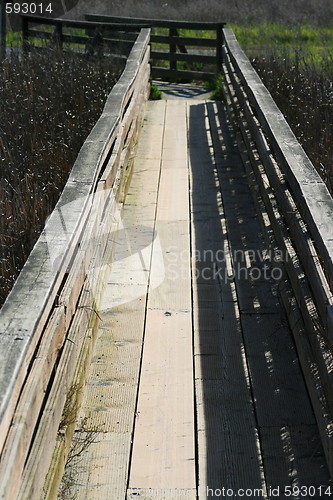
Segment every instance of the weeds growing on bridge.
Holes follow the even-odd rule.
[[[15,58],[5,61],[0,67],[0,267],[0,304],[4,301],[43,227],[46,218],[52,210],[63,188],[74,161],[83,142],[102,110],[105,100],[121,71],[119,64],[113,61],[93,62],[81,56],[59,54],[53,50],[42,53],[35,53],[24,59]]]

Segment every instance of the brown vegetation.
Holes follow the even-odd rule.
[[[333,195],[333,91],[332,84],[333,78],[332,55],[328,50],[320,62],[313,56],[299,52],[282,54],[277,55],[273,54],[258,58],[252,61],[260,76],[272,95],[278,106],[284,114],[289,124],[330,190]]]
[[[106,97],[119,76],[121,68],[112,61],[103,61],[103,64],[93,62],[82,56],[65,56],[54,51],[36,53],[27,58],[6,60],[0,67],[0,160],[1,164],[0,179],[0,304],[5,299],[44,225],[45,220],[52,210],[61,192],[80,148],[91,128],[101,113]]]

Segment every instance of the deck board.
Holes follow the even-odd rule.
[[[156,230],[159,240],[160,246],[154,245],[153,251],[150,286],[148,296],[145,336],[131,464],[129,485],[130,489],[140,488],[161,490],[170,488],[176,490],[193,490],[196,486],[195,459],[194,388],[193,373],[191,296],[189,211],[188,170],[183,168],[164,168],[166,163],[162,163],[161,176],[156,217]],[[166,129],[165,140],[174,140],[173,130],[177,131],[179,126],[186,138],[186,107],[168,104],[166,114]],[[186,141],[183,137],[179,143],[187,155]],[[175,165],[183,163],[183,159],[176,154]],[[164,277],[163,282],[156,287],[162,272]],[[165,156],[165,149],[162,150],[162,160]]]

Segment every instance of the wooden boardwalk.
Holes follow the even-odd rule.
[[[261,498],[291,498],[284,491],[285,487],[303,487],[308,494],[292,498],[325,498],[323,489],[330,481],[316,423],[287,321],[279,301],[279,263],[274,260],[264,236],[265,214],[258,214],[245,169],[247,157],[237,146],[236,138],[222,105],[211,101],[180,99],[148,103],[131,182],[120,228],[110,239],[117,238],[116,252],[104,295],[100,326],[73,443],[73,448],[91,432],[93,441],[66,471],[65,478],[75,499],[123,500],[133,498],[162,500],[220,498]]]

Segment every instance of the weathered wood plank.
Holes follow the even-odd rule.
[[[262,469],[258,435],[251,398],[249,376],[246,365],[239,308],[232,278],[224,283],[220,283],[214,276],[215,265],[219,264],[226,271],[232,264],[229,257],[230,249],[227,237],[223,231],[225,216],[221,200],[217,193],[217,174],[213,161],[211,132],[207,120],[207,106],[201,104],[196,107],[188,106],[188,120],[190,129],[191,151],[190,163],[191,173],[192,235],[192,254],[197,256],[192,262],[194,309],[194,340],[198,441],[199,499],[207,498],[207,487],[217,491],[223,487],[236,489],[244,484],[254,488],[262,488]],[[211,197],[202,187],[211,185]],[[211,167],[203,172],[203,164]]]
[[[170,168],[163,161],[158,196],[158,204],[156,216],[156,233],[160,243],[154,242],[143,356],[129,483],[130,490],[129,495],[133,496],[133,490],[140,488],[142,493],[151,488],[163,494],[164,489],[179,491],[195,488],[194,406],[193,383],[191,304],[190,281],[190,250],[188,196],[188,174],[186,168]],[[172,122],[182,134],[186,121],[185,105],[178,106],[167,102],[166,123]],[[165,140],[172,142],[173,136],[166,125]],[[186,137],[184,137],[183,153],[186,161]]]
[[[130,488],[173,488],[178,489],[195,488],[194,408],[192,350],[192,325],[190,312],[155,310],[147,310],[145,340],[135,428],[129,485]]]
[[[29,448],[32,438],[34,434],[37,421],[49,381],[59,350],[63,344],[65,337],[65,312],[63,306],[55,310],[49,323],[46,334],[45,333],[29,374],[29,382],[25,387],[21,396],[17,407],[15,413],[1,458],[0,469],[0,494],[1,498],[16,498]]]
[[[159,500],[167,500],[171,498],[175,499],[180,498],[186,500],[197,500],[197,489],[187,489],[171,488],[165,487],[167,488],[137,488],[129,489],[127,492],[126,500],[134,499],[139,496],[140,500],[150,500],[154,499]]]
[[[75,478],[75,482],[64,494],[71,495],[75,495],[75,499],[80,500],[86,500],[89,498],[122,499],[126,499],[126,487],[128,458],[130,453],[131,443],[131,433],[109,432],[101,432],[96,434],[93,442],[81,455],[78,465],[74,462],[66,471],[70,479],[72,473]],[[85,436],[76,432],[75,437],[77,440]]]
[[[88,321],[91,313],[81,309],[80,314],[76,315],[75,320],[69,333],[69,337],[71,341],[66,342],[62,357],[60,361],[55,379],[36,434],[24,471],[22,480],[18,496],[19,500],[27,500],[34,497],[40,498],[45,479],[51,460],[61,417],[67,394],[70,388],[78,356],[85,337],[87,333]]]
[[[133,24],[148,23],[149,26],[164,27],[181,28],[181,27],[189,29],[201,30],[203,29],[208,30],[210,29],[215,30],[221,27],[225,23],[203,22],[177,21],[171,20],[150,19],[144,18],[135,18],[119,16],[110,16],[91,14],[86,14],[85,17],[87,20],[95,22],[112,22],[126,24]]]

